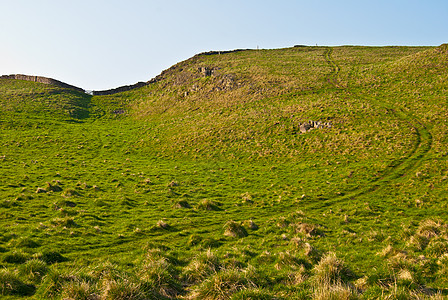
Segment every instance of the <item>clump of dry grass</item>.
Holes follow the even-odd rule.
[[[277,226],[277,227],[281,228],[285,228],[289,226],[290,225],[290,221],[288,220],[284,217],[280,217],[276,224]]]
[[[294,251],[286,251],[284,252],[279,252],[277,256],[277,261],[275,265],[275,268],[279,270],[285,268],[295,270],[299,269],[302,267],[308,267],[312,265],[304,258],[298,253]]]
[[[430,247],[429,252],[437,253],[445,251],[442,249],[448,248],[448,244],[445,238],[447,234],[447,226],[442,224],[440,221],[436,221],[429,219],[421,222],[418,227],[414,235],[410,236],[406,244],[409,247],[414,250],[420,251],[425,250],[429,245]]]
[[[67,189],[62,192],[62,196],[65,197],[71,197],[80,196],[80,193],[73,189]]]
[[[168,185],[168,187],[175,187],[179,186],[179,183],[178,182],[173,180],[174,181],[171,181]]]
[[[416,234],[427,239],[430,239],[434,237],[438,236],[443,227],[440,221],[436,221],[429,219],[428,220],[422,221],[419,225],[418,230],[417,228]]]
[[[304,283],[309,277],[308,273],[304,265],[301,265],[301,266],[292,272],[288,274],[288,279],[286,283],[290,285],[298,285]]]
[[[355,289],[347,285],[345,285],[339,282],[334,284],[328,284],[320,285],[314,289],[313,299],[316,300],[353,300],[360,299],[360,296]]]
[[[259,228],[259,226],[252,220],[245,220],[243,223],[243,225],[247,227],[252,230],[258,230]]]
[[[323,235],[322,231],[319,228],[319,227],[313,224],[307,223],[300,223],[298,224],[294,224],[294,225],[296,232],[301,233],[308,237],[317,236]]]
[[[437,262],[438,268],[437,274],[443,278],[448,278],[448,253],[446,253],[444,254],[438,258]]]
[[[37,188],[35,193],[39,194],[42,193],[46,193],[47,192],[45,188],[41,188],[39,187]]]
[[[273,300],[280,299],[272,295],[272,293],[264,289],[256,288],[249,288],[239,291],[232,295],[231,300]]]
[[[252,195],[247,192],[241,195],[242,201],[242,203],[252,204],[254,202],[253,199]]]
[[[216,211],[220,210],[218,206],[218,204],[211,200],[207,199],[203,199],[197,206],[197,209],[209,211]]]
[[[393,247],[393,246],[389,244],[376,254],[382,257],[387,257],[395,253],[396,253],[396,251]]]
[[[240,224],[232,220],[229,221],[224,224],[224,235],[226,236],[238,238],[246,237],[248,234],[245,228]]]
[[[228,269],[224,269],[219,272],[214,274],[206,279],[199,285],[195,288],[189,298],[191,299],[220,300],[229,299],[234,294],[240,291],[244,290],[257,288],[256,279],[256,269],[249,267],[246,269],[238,269],[234,268]]]
[[[101,299],[100,295],[97,292],[96,285],[89,281],[78,279],[75,280],[68,281],[62,284],[61,291],[61,295],[62,299],[67,300],[97,300]]]
[[[11,295],[29,296],[33,294],[36,288],[32,285],[29,285],[23,282],[19,277],[17,273],[7,269],[3,268],[0,271],[0,295],[6,296]]]
[[[317,285],[333,284],[347,281],[352,275],[351,271],[347,268],[345,264],[342,260],[338,258],[334,252],[329,252],[322,257],[318,264],[314,266],[313,270],[314,274],[313,276],[313,280]]]
[[[203,280],[210,275],[218,272],[222,267],[218,256],[209,249],[204,252],[202,252],[195,256],[183,271],[184,276],[189,283],[195,283]]]
[[[25,263],[20,266],[19,270],[20,274],[26,277],[31,281],[37,283],[39,283],[43,276],[48,272],[48,268],[47,264],[43,261],[39,259],[31,259]]]
[[[130,280],[126,278],[120,278],[116,279],[111,279],[103,280],[101,284],[101,300],[142,300],[148,298],[145,294],[143,289],[140,284]]]
[[[296,237],[291,239],[291,242],[290,242],[294,249],[298,251],[306,257],[308,257],[311,261],[316,262],[320,259],[321,255],[320,251],[313,246],[309,243],[302,239]]]
[[[145,289],[156,293],[156,295],[160,295],[171,298],[177,296],[181,289],[181,286],[177,278],[177,273],[171,261],[167,257],[163,255],[159,249],[150,250],[147,255],[141,266],[138,274],[143,286]]]
[[[170,225],[168,223],[163,220],[159,220],[156,224],[156,228],[165,229],[169,229],[170,227]]]
[[[58,226],[69,228],[79,227],[79,225],[75,222],[73,217],[57,217],[53,219],[52,218],[51,222],[53,225]]]
[[[174,208],[180,209],[183,208],[191,208],[190,204],[185,200],[180,200],[178,201],[174,204]]]
[[[48,192],[61,192],[63,190],[58,184],[54,185],[53,185],[49,182],[46,183],[47,185],[45,189]]]

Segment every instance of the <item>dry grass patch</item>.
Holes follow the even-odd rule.
[[[219,300],[229,299],[234,294],[240,291],[250,289],[257,288],[255,269],[250,267],[246,269],[225,269],[207,278],[199,285],[195,288],[189,298],[190,299]]]
[[[218,272],[223,267],[217,255],[209,249],[204,252],[197,254],[191,261],[183,270],[183,275],[189,283],[195,283],[203,280],[210,275]]]
[[[318,286],[314,289],[313,300],[351,300],[361,299],[360,295],[359,295],[355,289],[350,286],[339,283],[334,284],[326,284]]]
[[[325,285],[348,281],[353,275],[351,271],[347,268],[345,264],[342,260],[338,258],[334,252],[329,252],[322,257],[318,264],[314,266],[313,271],[314,274],[312,278],[315,283],[320,286]]]

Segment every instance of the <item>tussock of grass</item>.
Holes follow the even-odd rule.
[[[207,300],[215,299],[217,300],[228,299],[235,293],[243,290],[257,288],[257,285],[253,277],[253,271],[249,269],[245,270],[233,269],[225,269],[209,277],[196,287],[190,297],[190,299],[202,299]]]
[[[164,229],[166,230],[171,228],[171,227],[167,222],[163,220],[159,220],[158,222],[157,220],[156,227],[155,225],[154,229]]]
[[[101,284],[101,299],[108,300],[142,300],[147,299],[144,289],[141,285],[130,280],[125,278],[119,278],[121,279],[109,280],[103,280]]]
[[[73,217],[59,217],[52,219],[51,222],[53,225],[61,227],[72,228],[79,227],[79,225],[75,222]]]
[[[45,262],[45,263],[50,264],[58,263],[67,261],[68,259],[62,255],[58,252],[54,251],[46,251],[42,253],[39,258],[40,259]]]
[[[42,283],[37,293],[44,298],[50,298],[55,297],[61,294],[63,286],[68,282],[76,281],[78,279],[75,272],[71,271],[62,272],[52,267],[48,272],[42,279]]]
[[[74,189],[67,189],[62,192],[62,196],[65,197],[71,197],[80,196],[80,193]]]
[[[243,222],[243,226],[244,226],[252,230],[258,230],[259,228],[259,226],[252,220],[246,220]]]
[[[26,284],[20,280],[17,274],[7,269],[0,269],[0,295],[6,296],[11,295],[25,296],[29,296],[33,294],[35,290],[35,286]]]
[[[313,246],[308,242],[300,238],[292,238],[290,243],[293,247],[294,249],[310,259],[311,261],[316,262],[320,260],[321,256],[321,255],[320,251]]]
[[[19,271],[21,275],[26,277],[27,278],[32,282],[36,283],[40,283],[40,281],[44,275],[48,272],[48,268],[47,264],[43,261],[39,259],[31,259],[19,267]]]
[[[300,267],[305,267],[309,268],[311,264],[310,264],[308,260],[296,252],[286,251],[287,252],[282,252],[278,253],[277,257],[277,262],[274,266],[278,269],[282,269],[287,268],[292,270],[296,270],[302,268]]]
[[[177,209],[184,208],[191,208],[190,204],[185,200],[180,200],[176,202],[173,206],[175,208],[179,208]]]
[[[309,274],[306,269],[305,266],[302,265],[291,273],[288,273],[288,278],[287,276],[286,284],[296,286],[296,285],[300,285],[304,283],[308,280],[309,276]]]
[[[178,280],[178,272],[174,267],[172,262],[168,257],[164,255],[160,249],[150,249],[145,259],[139,268],[138,275],[142,283],[143,289],[164,297],[174,297],[179,294],[181,290],[181,286]]]
[[[227,222],[226,222],[223,228],[224,228],[224,235],[227,236],[236,238],[240,238],[248,236],[248,234],[245,228],[240,224],[232,220],[231,220]]]
[[[46,183],[47,185],[45,189],[48,192],[62,192],[63,190],[60,186],[56,184],[57,185],[53,185],[49,182]]]
[[[319,227],[313,224],[305,223],[300,223],[298,224],[294,224],[296,231],[297,232],[301,233],[309,237],[314,236],[323,235],[322,231],[319,228]]]
[[[258,288],[248,288],[250,289],[245,289],[240,291],[233,294],[230,299],[233,300],[275,300],[280,298],[274,297],[272,293],[266,290]]]
[[[316,284],[321,286],[327,284],[333,284],[341,282],[347,282],[353,276],[350,270],[346,266],[344,262],[338,258],[335,253],[329,252],[322,257],[318,264],[314,266],[313,271],[314,274],[312,279]]]
[[[13,264],[20,264],[24,263],[28,260],[29,256],[29,255],[21,251],[14,251],[5,255],[4,254],[3,261],[5,262]]]
[[[20,248],[37,248],[41,245],[39,243],[32,239],[28,237],[24,237],[22,238],[14,239],[9,242],[9,244],[15,247]]]
[[[39,194],[44,193],[45,193],[48,191],[44,188],[40,188],[40,187],[36,189],[35,193]]]
[[[204,199],[200,201],[196,207],[196,208],[200,210],[213,211],[219,211],[220,209],[218,205],[218,204],[211,200],[208,199]]]
[[[189,283],[195,283],[199,282],[203,280],[209,276],[218,272],[222,268],[222,264],[216,254],[209,249],[196,255],[187,266],[183,269],[183,275]]]
[[[100,300],[101,296],[99,295],[95,285],[88,281],[80,280],[79,279],[70,281],[64,283],[61,288],[61,294],[62,299],[79,300],[83,299],[94,300]]]
[[[318,300],[351,300],[362,299],[359,295],[356,290],[349,286],[341,283],[330,284],[326,283],[328,284],[321,285],[314,289],[313,299]]]
[[[442,228],[440,221],[435,221],[430,219],[422,222],[420,224],[417,230],[416,234],[427,239],[430,239],[437,236],[440,232]],[[446,230],[446,226],[444,226],[445,228],[444,229]]]

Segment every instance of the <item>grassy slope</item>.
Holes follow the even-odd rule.
[[[188,260],[210,246],[225,266],[254,267],[270,282],[254,281],[269,294],[287,298],[318,294],[319,288],[311,289],[318,270],[313,268],[322,252],[335,251],[353,272],[352,281],[365,276],[364,295],[374,297],[406,269],[413,277],[398,283],[410,290],[422,287],[447,288],[445,265],[436,262],[446,247],[446,227],[437,225],[435,236],[422,240],[420,223],[429,218],[446,222],[446,124],[447,48],[389,47],[308,47],[274,50],[248,51],[208,56],[197,56],[164,73],[162,80],[147,87],[110,96],[89,96],[54,87],[28,82],[4,80],[0,81],[0,157],[0,208],[2,265],[9,270],[25,268],[6,259],[16,251],[27,260],[54,250],[69,259],[53,268],[67,271],[72,266],[96,266],[107,260],[130,274],[139,274],[148,248],[167,247],[177,260],[176,271],[186,274]],[[252,219],[259,227],[258,231],[247,228],[249,235],[240,239],[225,236],[223,226],[230,220],[241,222]],[[333,126],[299,134],[299,124],[309,120],[331,122]],[[23,271],[19,278],[24,282],[36,286],[39,297],[46,293],[47,282],[32,281]],[[34,193],[40,187],[49,190],[48,183],[61,187],[61,191]],[[290,278],[302,273],[315,276],[301,283]],[[321,253],[315,255],[303,249],[308,242]],[[203,66],[214,70],[212,76],[204,76],[200,70]],[[396,254],[405,249],[407,255],[397,263]],[[188,288],[199,294],[205,283]],[[302,260],[309,262],[305,271],[298,270]],[[206,210],[204,198],[216,205]],[[124,115],[113,114],[114,110],[126,110]],[[175,208],[186,202],[192,208]],[[384,256],[376,254],[384,249],[390,249]],[[420,254],[428,258],[424,263],[418,260]]]

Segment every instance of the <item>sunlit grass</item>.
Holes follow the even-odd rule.
[[[334,47],[330,53],[326,47],[299,47],[290,49],[248,51],[195,57],[164,73],[161,81],[143,88],[108,96],[92,96],[38,83],[8,80],[0,80],[0,295],[11,297],[34,295],[38,298],[143,299],[183,298],[192,299],[292,299],[436,297],[448,288],[447,201],[447,110],[446,106],[448,54],[443,47]],[[330,126],[301,133],[298,126],[307,121],[329,122]],[[211,76],[204,76],[201,67],[213,69]]]

